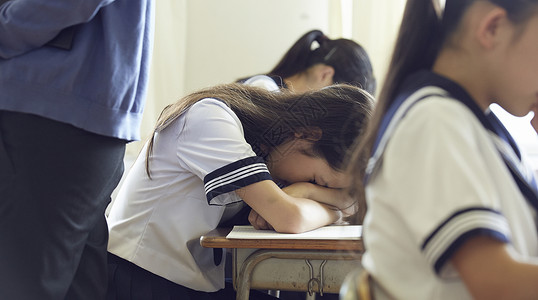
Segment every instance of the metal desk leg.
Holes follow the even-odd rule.
[[[262,261],[273,257],[272,252],[266,253],[262,250],[258,250],[250,255],[243,263],[240,271],[238,275],[238,280],[236,300],[249,300],[250,287],[251,283],[251,275],[252,271],[258,263]]]
[[[304,294],[306,294],[306,298],[304,299],[309,300],[314,300],[316,299],[316,295],[315,293],[311,294],[307,292]]]
[[[305,253],[300,251],[264,250],[257,250],[248,256],[243,263],[239,272],[237,275],[237,293],[236,300],[249,300],[249,296],[251,283],[251,278],[252,272],[259,262],[272,258],[283,259],[305,259]],[[336,253],[312,252],[308,254],[308,258],[314,260],[346,260],[355,259],[356,255],[352,254]]]
[[[268,294],[274,297],[279,298],[280,294],[280,290],[270,290],[269,289]]]

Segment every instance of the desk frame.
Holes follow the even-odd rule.
[[[216,248],[225,248],[232,249],[234,287],[237,292],[237,300],[248,300],[251,287],[253,284],[252,279],[252,275],[255,269],[263,262],[269,259],[294,260],[304,260],[310,266],[310,280],[307,285],[307,289],[301,290],[310,294],[314,292],[322,294],[324,291],[324,283],[323,270],[325,262],[330,261],[358,261],[364,251],[362,240],[309,240],[301,239],[297,240],[283,239],[253,240],[255,239],[227,239],[226,235],[230,232],[230,228],[219,228],[200,238],[200,242],[203,247]],[[319,278],[315,277],[313,273],[313,268],[309,260],[321,260],[322,262],[319,268]],[[245,260],[237,256],[240,251],[249,251],[251,252]],[[338,282],[339,285],[329,292],[337,292],[342,282]],[[278,286],[273,286],[268,289],[280,290],[285,290]],[[241,267],[238,269],[237,264],[242,259]],[[317,284],[317,290],[313,289]]]

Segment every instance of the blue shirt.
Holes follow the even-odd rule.
[[[70,124],[93,133],[128,140],[138,140],[147,87],[150,59],[152,47],[154,14],[153,0],[13,0],[0,5],[0,110],[14,111],[33,114]],[[66,50],[45,45],[63,30],[71,26],[76,26],[71,50]]]

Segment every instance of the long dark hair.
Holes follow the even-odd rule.
[[[393,102],[402,81],[411,74],[422,69],[431,69],[441,48],[451,42],[451,37],[458,27],[464,13],[476,0],[446,0],[446,6],[442,15],[438,16],[434,8],[432,0],[408,0],[407,2],[386,78],[377,100],[373,116],[369,123],[364,137],[353,155],[350,171],[356,179],[352,193],[358,195],[363,193],[362,184],[365,162],[370,155],[381,121],[387,110]],[[511,21],[517,24],[526,21],[536,10],[530,8],[537,5],[538,0],[487,0],[505,9]],[[360,195],[359,198],[364,199],[364,195]],[[365,208],[365,203],[361,206]]]
[[[344,171],[348,155],[358,136],[361,135],[373,108],[373,98],[361,89],[353,86],[344,84],[331,86],[320,90],[297,94],[285,91],[279,92],[271,92],[264,89],[234,83],[207,88],[191,94],[165,108],[158,119],[154,130],[149,142],[146,157],[146,172],[150,177],[150,162],[156,133],[165,129],[187,109],[200,100],[206,98],[215,98],[224,102],[236,113],[242,124],[245,134],[245,138],[259,156],[264,156],[275,147],[292,138],[296,132],[313,128],[321,129],[322,134],[320,139],[314,142],[312,155],[324,158],[334,170]]]
[[[334,83],[345,83],[358,86],[364,89],[374,95],[376,88],[376,82],[369,56],[363,47],[354,41],[347,39],[330,39],[321,30],[311,30],[300,37],[284,55],[276,66],[270,71],[268,75],[281,77],[283,79],[305,71],[312,66],[320,63],[328,65],[334,68],[335,72],[333,78]],[[314,42],[318,43],[319,47],[313,49]]]

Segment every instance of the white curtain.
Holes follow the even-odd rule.
[[[365,47],[372,61],[373,66],[378,85],[378,92],[383,82],[390,59],[400,23],[402,18],[406,0],[354,0],[352,9],[353,13],[352,22],[352,39],[358,42]]]
[[[341,38],[352,39],[352,30],[353,4],[354,0],[329,0],[328,20],[329,24],[328,31],[328,35],[332,38]]]

